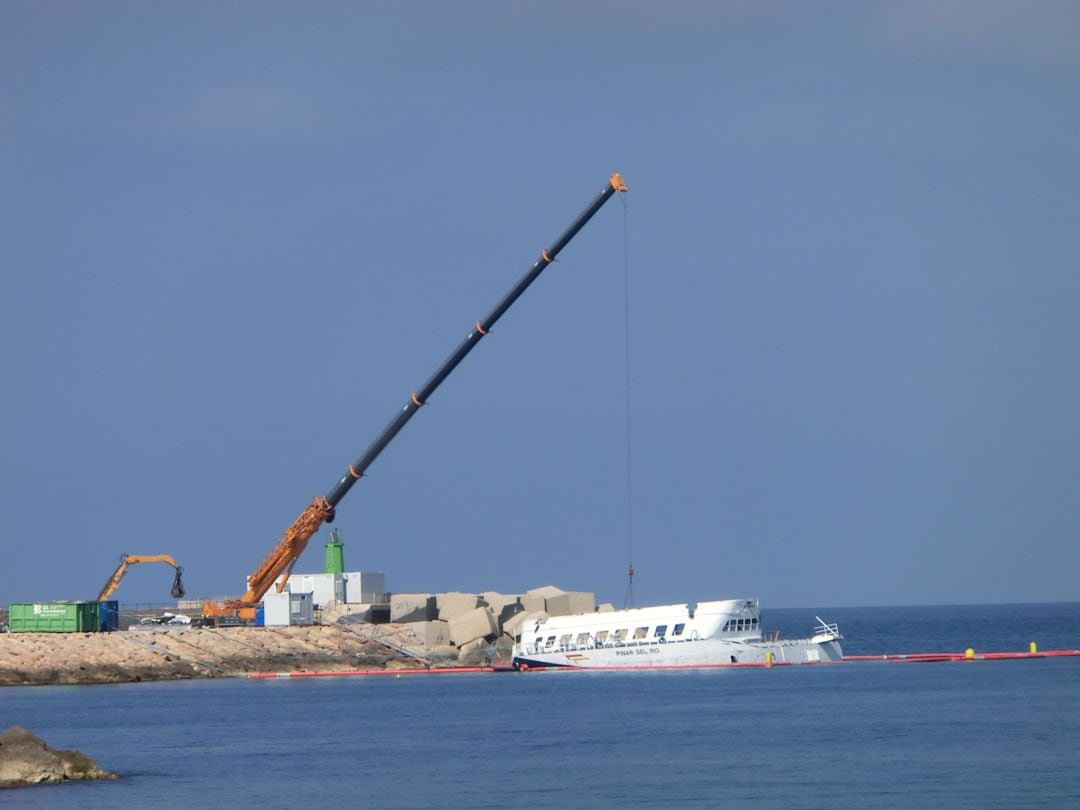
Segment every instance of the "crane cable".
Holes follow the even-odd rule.
[[[634,572],[633,559],[633,538],[631,426],[631,366],[630,333],[629,276],[629,216],[628,195],[620,195],[623,204],[624,222],[623,252],[624,256],[624,335],[625,357],[625,417],[626,489],[628,574],[628,581],[623,608],[634,607],[633,582]]]

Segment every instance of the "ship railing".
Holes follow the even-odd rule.
[[[818,622],[818,626],[815,629],[815,635],[826,635],[835,638],[841,638],[837,623],[827,623],[819,617],[815,616]]]

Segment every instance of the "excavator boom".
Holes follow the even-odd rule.
[[[605,187],[552,244],[541,252],[539,257],[515,285],[483,319],[477,320],[467,336],[427,381],[419,391],[412,393],[401,409],[365,451],[345,472],[326,496],[316,496],[304,511],[284,533],[264,560],[248,579],[248,590],[241,598],[227,601],[222,605],[212,602],[204,603],[203,614],[207,617],[234,616],[243,619],[254,619],[254,607],[278,580],[277,591],[282,591],[294,565],[311,538],[324,523],[332,522],[337,505],[397,434],[426,402],[439,386],[495,324],[591,218],[615,193],[628,191],[621,175],[614,173]]]
[[[133,555],[123,554],[119,565],[113,573],[97,597],[97,601],[103,601],[108,599],[118,587],[130,565],[141,563],[166,563],[175,569],[175,575],[171,593],[174,598],[182,598],[185,592],[181,579],[182,569],[170,555]]]

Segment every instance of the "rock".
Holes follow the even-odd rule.
[[[117,774],[100,769],[93,760],[76,750],[52,750],[45,742],[20,726],[14,725],[0,735],[0,788],[20,787],[38,784],[47,784],[73,780],[96,779],[117,779]]]

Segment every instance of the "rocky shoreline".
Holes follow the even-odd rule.
[[[0,734],[0,788],[14,788],[45,784],[55,784],[67,781],[106,779],[116,779],[119,775],[99,768],[94,761],[79,751],[52,749],[42,740],[16,724]]]
[[[322,671],[389,670],[479,666],[490,662],[492,648],[473,647],[465,651],[445,646],[434,648],[418,645],[405,625],[342,625],[337,624],[301,627],[159,628],[100,633],[0,633],[0,686],[122,683],[203,678],[240,677],[255,673],[285,673]],[[496,657],[507,652],[496,649]]]

